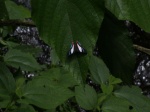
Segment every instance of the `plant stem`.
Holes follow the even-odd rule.
[[[0,26],[24,26],[35,27],[35,25],[32,21],[22,20],[0,20]]]
[[[147,54],[150,55],[150,49],[144,47],[139,45],[134,44],[133,47],[138,50]]]

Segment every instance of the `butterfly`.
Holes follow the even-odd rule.
[[[77,43],[72,42],[70,49],[68,53],[68,56],[70,56],[76,53],[87,54],[87,52],[86,51],[78,41],[75,42]]]

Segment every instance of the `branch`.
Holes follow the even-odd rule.
[[[24,21],[18,20],[0,20],[0,26],[25,26],[36,27],[34,23],[30,21],[22,20]]]
[[[147,54],[150,55],[150,49],[137,45],[134,44],[133,47],[138,50]]]

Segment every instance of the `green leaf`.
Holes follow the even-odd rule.
[[[39,52],[42,52],[42,49],[38,47],[34,47],[29,45],[19,45],[14,47],[13,48],[13,49],[20,50],[20,51],[24,51],[24,52],[32,54],[33,56],[37,56],[41,53]]]
[[[75,96],[78,104],[83,108],[87,110],[91,110],[95,108],[96,108],[98,102],[97,99],[97,94],[95,90],[91,87],[89,85],[85,85],[85,88],[81,86],[77,86],[75,89]]]
[[[117,78],[113,77],[115,76],[110,75],[109,78],[109,83],[110,85],[117,84],[121,83],[122,82],[121,79]]]
[[[150,99],[148,99],[145,95],[144,97],[141,93],[141,90],[137,87],[136,86],[132,86],[131,88],[127,86],[124,86],[120,89],[115,91],[114,94],[115,96],[123,99],[126,100],[131,103],[131,106],[134,107],[132,108],[136,110],[136,112],[149,112],[150,108]]]
[[[9,70],[5,65],[4,63],[0,62],[0,108],[6,108],[9,103],[10,103],[12,99],[11,98],[12,96],[15,92],[16,87],[15,86],[15,81],[13,77],[13,76]]]
[[[150,21],[149,23],[150,17],[150,6],[149,2],[150,2],[149,0],[105,0],[105,4],[106,8],[114,14],[118,19],[123,20],[129,20],[134,22],[138,25],[143,29],[148,32],[150,32]]]
[[[104,83],[107,81],[108,81],[109,75],[110,74],[108,69],[104,62],[99,58],[95,57],[96,56],[91,56],[89,65],[89,69],[91,73],[91,75],[95,82],[99,84]]]
[[[26,77],[25,79],[22,75],[22,77],[17,77],[16,80],[16,95],[19,97],[21,97],[23,93],[22,92],[21,88],[24,86],[26,79]]]
[[[99,93],[101,94],[98,94],[98,106],[102,104],[104,100],[108,97],[108,95],[103,93]],[[98,109],[100,109],[99,106]]]
[[[44,109],[53,109],[60,105],[73,96],[74,96],[73,92],[66,88],[62,87],[57,87],[59,86],[53,87],[42,86],[35,85],[37,84],[32,83],[32,81],[30,82],[23,88],[22,93],[23,91],[22,101],[24,101]]]
[[[116,96],[112,96],[108,98],[106,98],[108,99],[104,101],[102,105],[102,111],[105,112],[134,112],[129,109],[130,105],[130,103],[125,100],[124,100],[120,98],[114,97]]]
[[[7,99],[4,99],[0,101],[0,108],[6,108],[11,101],[11,98]]]
[[[135,62],[135,56],[133,48],[131,39],[128,36],[128,32],[126,28],[124,27],[123,23],[112,16],[108,15],[106,15],[101,28],[100,32],[100,36],[98,42],[99,47],[101,52],[100,53],[102,58],[108,67],[111,73],[116,77],[121,78],[124,82],[129,83],[133,82],[132,81],[132,76],[134,68]]]
[[[54,68],[50,69],[46,71],[40,73],[41,75],[42,76],[38,76],[34,79],[37,86],[38,85],[40,84],[52,87],[56,86],[67,87],[74,87],[72,86],[77,85],[77,83],[74,78],[72,73],[71,73],[67,71],[62,68]]]
[[[0,0],[0,12],[1,10],[0,15],[0,20],[3,19],[7,18],[8,14],[7,16],[7,10],[6,9],[4,0]]]
[[[59,65],[60,60],[59,59],[57,55],[55,50],[53,48],[51,51],[51,61],[52,65]]]
[[[79,81],[80,83],[82,79],[86,80],[85,79],[88,69],[88,65],[89,59],[88,61],[88,56],[92,54],[93,46],[94,48],[97,39],[100,26],[103,19],[103,10],[99,6],[104,3],[101,2],[103,1],[97,0],[76,0],[78,1],[72,0],[31,0],[32,8],[32,17],[38,28],[40,35],[45,42],[52,46],[52,49],[55,49],[56,53],[60,60],[66,67],[66,69],[70,70]],[[86,49],[88,54],[86,56],[78,54],[74,54],[72,60],[67,60],[71,57],[67,57],[68,51],[70,50],[70,46],[73,40],[74,42],[79,41],[82,45],[82,47]]]
[[[31,17],[31,13],[30,13],[29,9],[26,8],[20,5],[19,7],[17,4],[10,0],[6,0],[5,2],[7,10],[9,17],[9,19],[21,19],[30,18]]]
[[[13,111],[14,112],[36,112],[34,108],[32,106],[28,105],[21,105],[21,106]]]
[[[16,89],[15,85],[15,81],[13,77],[13,76],[9,70],[5,65],[5,64],[0,62],[0,89],[2,89],[2,88],[8,91],[6,92],[10,94],[11,94],[15,92],[15,87]]]
[[[114,86],[110,85],[101,84],[101,88],[103,93],[105,94],[109,94],[108,95],[112,93],[113,89],[113,87]]]
[[[10,41],[6,41],[6,45],[7,45],[9,49],[12,48],[17,47],[15,46],[19,46],[19,43],[14,42]]]
[[[23,70],[27,71],[31,71],[40,70],[41,68],[39,64],[37,63],[35,59],[31,54],[22,52],[18,50],[12,49],[10,49],[6,54],[4,58],[4,60],[6,64],[16,68],[20,68],[19,67]]]
[[[66,70],[71,72],[78,83],[84,83],[86,80],[87,73],[88,71],[89,59],[90,58],[86,55],[82,56],[79,56],[75,57],[77,56],[69,57],[68,58],[68,59],[66,63],[65,62],[64,67]]]

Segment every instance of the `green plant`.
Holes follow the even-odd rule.
[[[131,40],[128,36],[128,31],[121,20],[128,20],[132,21],[148,32],[150,31],[150,25],[149,20],[150,16],[149,7],[149,0],[112,0],[36,0],[31,0],[32,11],[31,12],[23,6],[19,6],[10,0],[0,0],[0,48],[9,48],[8,52],[4,54],[0,51],[0,106],[5,112],[9,111],[18,112],[33,112],[37,111],[50,112],[60,111],[61,112],[73,112],[77,111],[77,105],[84,109],[93,112],[149,112],[150,108],[149,106],[150,100],[141,94],[141,90],[137,87],[133,86],[129,87],[122,84],[131,84],[132,74],[135,62],[135,58]],[[51,55],[52,61],[50,68],[38,64],[35,59],[36,55],[39,51],[38,48],[32,48],[26,45],[24,46],[14,42],[7,37],[17,25],[33,26],[37,26],[40,36],[46,43],[52,47]],[[74,54],[70,57],[66,56],[70,49],[69,47],[72,41],[79,41],[86,50],[88,54]],[[24,79],[22,71],[36,72],[38,75],[31,80]],[[99,86],[97,91],[86,83],[87,74],[89,74],[93,82]],[[93,50],[97,44],[100,50],[100,55],[101,57],[93,55]],[[35,24],[24,21],[24,18],[29,18],[31,17]],[[15,73],[10,72],[10,68],[16,69]]]

